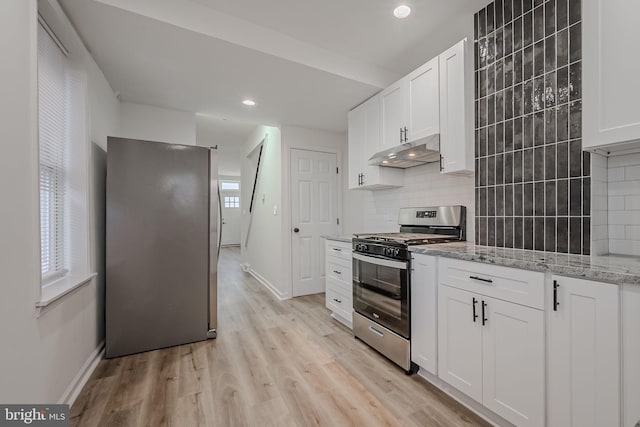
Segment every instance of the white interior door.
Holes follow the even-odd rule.
[[[241,238],[240,227],[241,219],[240,194],[240,190],[222,190],[221,193],[222,220],[221,237],[221,245],[240,245]]]
[[[337,159],[336,154],[305,150],[291,149],[291,220],[292,228],[291,232],[292,264],[292,297],[324,292],[325,288],[324,257],[324,244],[322,235],[337,233]]]

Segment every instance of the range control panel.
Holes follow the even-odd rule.
[[[416,218],[436,218],[437,216],[437,211],[435,210],[426,210],[422,211],[417,211],[416,214]]]

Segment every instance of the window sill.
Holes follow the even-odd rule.
[[[45,307],[49,305],[78,288],[90,282],[93,278],[97,276],[97,273],[90,273],[85,275],[68,275],[42,287],[40,300],[35,304],[38,309]]]

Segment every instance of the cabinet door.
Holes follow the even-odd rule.
[[[492,298],[482,297],[482,303],[486,305],[481,314],[486,320],[483,330],[483,405],[516,425],[536,427],[544,425],[545,416],[544,405],[544,312],[539,310]]]
[[[553,276],[554,283],[557,284],[557,306],[554,310],[554,297],[551,291],[548,300],[548,372],[549,384],[548,388],[549,426],[620,426],[620,387],[619,290],[617,285],[599,283],[565,277]]]
[[[404,142],[401,138],[401,131],[407,124],[405,119],[406,115],[405,109],[406,89],[405,80],[403,79],[390,86],[380,93],[382,132],[382,139],[379,147],[380,151],[400,145]]]
[[[439,58],[436,57],[414,71],[406,77],[407,93],[407,122],[405,125],[408,129],[407,133],[408,142],[415,141],[425,137],[439,132],[440,126],[439,78]]]
[[[477,294],[441,285],[438,288],[438,375],[441,379],[477,401],[482,403],[482,329],[480,317],[474,319],[473,313],[473,300],[477,301],[476,308],[478,315],[480,298]]]
[[[411,292],[410,308],[411,312],[411,360],[422,368],[433,374],[437,374],[437,263],[435,257],[418,254],[414,254],[412,263]]]
[[[364,149],[366,134],[366,112],[364,106],[361,105],[348,112],[348,183],[349,189],[357,189],[360,185],[361,181],[360,177],[363,172],[363,165]]]
[[[630,2],[626,0],[592,0],[582,2],[583,11],[582,34],[583,50],[582,72],[583,84],[579,80],[571,83],[579,90],[581,85],[584,111],[583,120],[583,148],[609,147],[613,144],[640,139],[640,110],[637,105],[637,101],[640,97],[640,86],[637,81],[640,74],[640,56],[630,52],[637,52],[637,43],[640,38],[640,27],[637,23],[637,18],[640,14],[640,2]],[[579,104],[573,107],[573,114],[580,114]],[[580,71],[577,64],[572,66],[579,77]],[[576,97],[581,96],[579,91]]]
[[[440,69],[440,149],[442,157],[443,173],[449,173],[473,171],[473,140],[471,118],[468,105],[472,104],[472,94],[465,75],[466,67],[466,38],[440,55],[439,65]]]

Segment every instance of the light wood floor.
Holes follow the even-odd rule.
[[[217,339],[124,357],[101,362],[71,409],[72,425],[89,426],[273,426],[457,426],[486,425],[482,420],[416,375],[410,377],[361,342],[354,339],[350,330],[331,319],[322,294],[280,302],[260,284],[240,269],[239,249],[223,249],[221,258],[219,284],[219,322]]]

